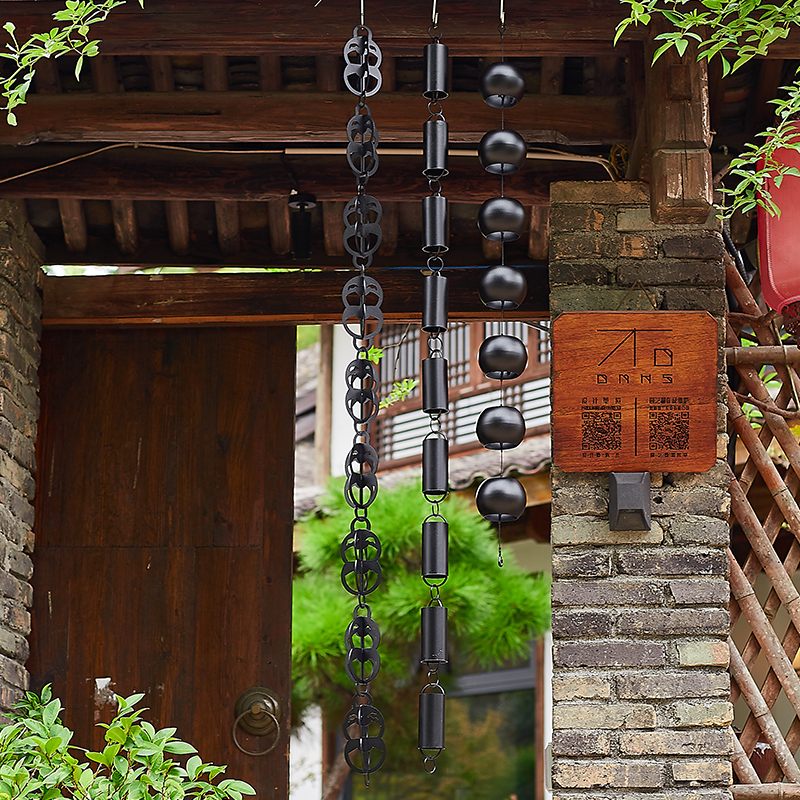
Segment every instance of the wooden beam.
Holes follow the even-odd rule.
[[[37,63],[33,81],[35,89],[38,94],[57,94],[61,92],[60,76],[58,70],[57,63],[55,58],[42,59]]]
[[[346,10],[334,2],[300,8],[288,2],[245,0],[231,3],[224,0],[159,0],[140,9],[137,3],[115,9],[109,21],[92,33],[102,40],[102,51],[107,54],[176,54],[180,53],[257,54],[268,51],[287,54],[339,52],[358,21],[356,8]],[[621,14],[618,0],[594,0],[589,7],[583,0],[561,0],[557,3],[543,3],[527,0],[514,7],[505,41],[506,55],[572,55],[577,52],[584,56],[613,54],[612,39]],[[410,0],[399,4],[390,0],[375,0],[368,9],[368,24],[372,25],[375,38],[386,55],[419,55],[421,41],[430,22],[430,1]],[[497,56],[497,34],[487,12],[485,0],[455,0],[446,7],[446,39],[452,56]],[[52,14],[63,7],[61,0],[0,1],[0,15],[15,22],[18,37],[48,31],[52,26]],[[644,34],[641,26],[628,28],[624,38],[641,38]]]
[[[259,60],[260,84],[261,91],[265,93],[279,92],[282,88],[282,79],[280,57],[278,54],[260,55]]]
[[[156,92],[166,92],[174,90],[174,80],[171,60],[168,56],[160,55],[147,56],[147,62],[150,73],[151,89]]]
[[[324,249],[327,256],[343,256],[346,252],[343,242],[343,236],[345,227],[342,215],[345,205],[345,201],[324,201],[322,205]]]
[[[353,96],[347,92],[248,92],[202,91],[188,92],[73,93],[29,96],[26,106],[17,114],[18,126],[0,128],[0,144],[16,145],[43,142],[97,141],[110,142],[256,142],[275,141],[308,144],[345,141],[344,126],[353,113]],[[630,135],[626,98],[608,97],[528,94],[520,105],[506,111],[506,123],[530,142],[555,142],[579,144],[607,144],[627,142]],[[370,108],[378,125],[381,143],[422,141],[422,127],[419,115],[409,115],[409,108],[423,108],[417,92],[382,92],[370,99]],[[486,106],[474,92],[456,92],[448,98],[447,115],[451,144],[475,143],[498,122],[496,111]]]
[[[317,88],[320,92],[339,92],[342,88],[342,69],[339,56],[332,54],[316,55]]]
[[[241,250],[238,205],[236,201],[226,200],[216,200],[215,205],[215,212],[218,244],[221,252],[227,256],[236,254]],[[209,92],[226,92],[229,87],[228,61],[226,56],[211,54],[202,57],[205,90]]]
[[[45,276],[43,291],[43,325],[54,327],[77,327],[107,325],[180,325],[341,323],[342,307],[341,292],[347,276],[341,273],[303,272],[298,271],[249,276],[195,274],[146,276],[134,275],[59,278]],[[417,322],[421,319],[422,281],[418,270],[371,271],[384,288],[383,314],[386,321]],[[478,285],[483,269],[465,269],[448,271],[450,320],[486,319],[490,315],[478,297]],[[530,320],[546,318],[548,314],[547,270],[542,268],[525,268],[529,296],[521,308],[505,314],[507,319]]]
[[[228,155],[196,153],[138,147],[122,148],[0,183],[0,198],[41,198],[74,197],[113,200],[117,198],[140,200],[281,200],[285,205],[292,187],[291,179],[279,156],[236,152]],[[608,176],[599,165],[576,162],[529,160],[524,170],[506,180],[506,191],[525,205],[549,203],[549,186],[552,181],[604,179]],[[342,151],[341,155],[315,156],[288,156],[288,163],[301,182],[304,191],[314,194],[319,201],[348,201],[354,193],[354,179]],[[382,154],[380,168],[369,184],[369,190],[383,202],[419,200],[429,192],[420,175],[421,156],[391,156],[386,149]],[[481,202],[496,189],[496,181],[475,167],[473,158],[450,156],[446,191],[450,202]],[[0,179],[51,164],[85,151],[71,148],[41,146],[28,149],[0,149]]]
[[[94,93],[113,93],[118,92],[120,88],[116,70],[116,65],[113,56],[105,55],[99,55],[88,60],[90,62]]]
[[[73,198],[60,198],[58,203],[64,238],[68,250],[72,253],[81,253],[86,250],[88,238],[85,214],[81,200]]]
[[[189,253],[190,235],[187,201],[183,200],[165,200],[165,208],[170,246],[174,254],[183,255]],[[147,56],[148,67],[150,71],[151,89],[157,92],[166,92],[174,90],[174,79],[171,60],[168,56],[160,55]]]
[[[540,94],[553,95],[560,95],[562,91],[564,72],[564,57],[543,57],[541,60],[541,71]]]
[[[285,256],[291,251],[290,222],[288,200],[289,188],[281,198],[271,199],[268,202],[269,236],[271,249],[276,255]]]
[[[228,88],[228,67],[227,58],[223,55],[215,55],[204,55],[202,59],[205,90],[209,92],[225,92]]]
[[[547,263],[548,259],[549,235],[549,219],[550,207],[543,205],[531,206],[531,217],[528,246],[528,255],[535,261]]]
[[[112,200],[112,217],[116,241],[122,253],[129,255],[135,252],[138,246],[138,229],[134,205],[134,201],[126,199]]]
[[[783,60],[777,59],[764,59],[758,61],[758,83],[751,97],[747,107],[747,115],[745,127],[745,135],[750,142],[756,135],[767,130],[775,122],[775,107],[770,101],[778,97],[778,90],[782,82]]]
[[[218,243],[221,251],[224,255],[233,255],[239,252],[241,248],[238,203],[234,201],[216,201],[215,210]]]
[[[184,255],[189,252],[190,240],[190,235],[188,211],[188,206],[186,200],[166,200],[165,205],[170,245],[173,252],[179,255]]]
[[[652,32],[646,48],[645,62],[652,66],[646,67],[647,116],[651,177],[651,216],[657,224],[705,223],[710,212],[712,200],[711,156],[708,149],[711,139],[708,103],[707,64],[697,60],[696,46],[691,44],[682,58],[671,48],[652,65],[652,56],[660,43],[654,39],[656,32]]]
[[[500,262],[502,253],[502,242],[492,241],[482,237],[481,242],[482,252],[484,260],[491,262]]]
[[[397,249],[399,230],[399,204],[396,202],[382,202],[383,214],[381,221],[382,237],[382,242],[378,251],[379,257],[385,257],[394,255]]]
[[[134,253],[138,245],[138,229],[133,201],[128,199],[111,198],[112,217],[117,243],[121,252],[127,255]],[[114,56],[101,55],[91,59],[91,69],[93,85],[96,92],[109,93],[119,92],[122,87],[118,80]]]

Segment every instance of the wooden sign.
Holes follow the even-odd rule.
[[[706,312],[653,312],[573,312],[561,314],[554,322],[552,335],[553,455],[556,465],[567,472],[626,472],[645,471],[696,472],[708,470],[716,460],[718,323]]]

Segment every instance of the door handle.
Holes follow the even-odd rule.
[[[266,688],[260,687],[252,687],[244,692],[237,700],[234,709],[235,719],[232,729],[232,737],[235,745],[244,754],[256,757],[265,755],[272,751],[277,745],[281,736],[280,723],[281,711],[280,704],[276,696]],[[272,736],[272,741],[265,749],[257,751],[251,751],[244,748],[237,736],[238,728],[255,737]]]

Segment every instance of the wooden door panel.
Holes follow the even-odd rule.
[[[158,726],[172,726],[198,749],[203,759],[229,765],[228,775],[253,782],[262,797],[285,797],[288,792],[288,725],[293,502],[294,328],[53,331],[43,337],[41,380],[42,412],[37,450],[39,473],[30,671],[35,686],[50,682],[65,702],[67,723],[75,727],[77,744],[98,748],[101,735],[93,726],[114,711],[97,690],[96,678],[111,678],[116,693],[146,692],[149,719]],[[238,694],[253,686],[266,686],[279,696],[285,714],[280,743],[270,755],[254,759],[237,751],[230,736]],[[266,742],[244,738],[256,750]]]

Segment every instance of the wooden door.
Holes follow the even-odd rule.
[[[97,750],[102,732],[93,726],[112,713],[110,690],[123,695],[144,691],[149,719],[158,727],[177,726],[179,736],[195,745],[204,761],[229,765],[227,776],[251,781],[261,797],[285,798],[288,793],[288,737],[293,498],[294,373],[295,329],[267,328],[47,331],[42,342],[41,394],[42,406],[38,450],[33,627],[29,667],[35,687],[51,682],[66,706],[66,722],[76,729],[75,743]],[[231,737],[235,701],[243,690],[264,685],[279,696],[283,713],[279,745],[271,754],[255,759],[237,751]],[[244,745],[259,750],[267,741],[243,736]]]

